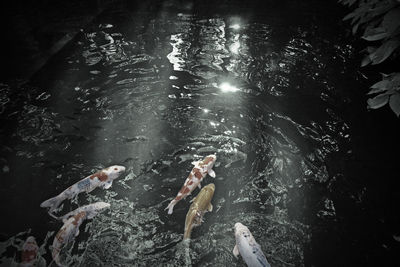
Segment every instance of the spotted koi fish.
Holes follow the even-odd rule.
[[[80,207],[75,210],[70,212],[59,218],[60,219],[65,223],[69,218],[74,216],[79,213],[83,211],[87,213],[88,213],[87,219],[91,219],[98,213],[95,211],[98,211],[102,209],[110,207],[110,204],[103,202],[97,202],[95,203]]]
[[[39,248],[35,239],[33,236],[29,236],[23,245],[21,253],[21,263],[16,266],[20,266],[23,267],[42,266],[46,266],[46,262],[39,254]]]
[[[201,182],[208,173],[211,177],[215,178],[216,175],[212,168],[214,166],[216,159],[216,155],[208,155],[201,161],[191,162],[194,166],[191,172],[187,178],[183,186],[175,198],[169,204],[166,209],[168,209],[168,214],[172,214],[173,212],[174,205],[182,199],[187,197],[197,187],[201,188]]]
[[[211,212],[213,208],[211,201],[214,194],[215,188],[215,184],[211,183],[202,188],[198,194],[193,200],[188,212],[186,216],[184,234],[184,239],[189,239],[193,228],[199,226],[203,221],[203,217],[205,213],[209,211]]]
[[[233,250],[233,254],[237,259],[240,253],[243,259],[249,267],[271,267],[261,249],[260,245],[256,242],[253,236],[247,227],[240,223],[235,223],[235,234],[236,244]]]
[[[63,246],[68,243],[72,241],[75,237],[79,235],[79,228],[83,221],[87,219],[91,219],[98,214],[101,210],[111,206],[107,203],[101,202],[97,202],[92,204],[79,208],[74,211],[69,213],[72,216],[65,220],[64,224],[55,236],[52,247],[52,256],[55,263],[61,266],[60,259],[59,255]]]
[[[83,179],[69,187],[58,195],[43,202],[39,205],[45,208],[49,208],[49,214],[54,217],[57,218],[52,214],[57,207],[66,199],[70,199],[82,192],[86,192],[88,193],[92,191],[98,187],[103,187],[104,189],[108,189],[112,186],[113,180],[119,177],[125,171],[125,167],[123,166],[114,165],[104,169]]]

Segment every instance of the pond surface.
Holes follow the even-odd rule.
[[[230,6],[221,6],[214,12],[196,11],[196,5],[186,4],[176,8],[167,1],[159,9],[149,11],[144,4],[131,11],[116,7],[105,11],[28,83],[20,85],[2,83],[0,89],[0,114],[4,127],[0,130],[2,212],[7,222],[2,228],[2,262],[8,264],[29,234],[36,237],[47,262],[51,262],[50,246],[55,234],[62,225],[39,207],[41,202],[59,193],[70,185],[100,169],[115,164],[124,165],[128,171],[107,190],[98,189],[65,202],[58,214],[64,214],[80,206],[98,201],[110,202],[112,208],[81,225],[81,233],[61,254],[62,261],[69,266],[245,266],[244,261],[233,258],[232,250],[235,243],[233,225],[240,221],[251,230],[272,266],[325,266],[315,251],[334,248],[336,243],[314,242],[321,232],[338,231],[335,203],[331,196],[342,176],[343,166],[341,159],[350,154],[351,134],[342,110],[349,100],[340,92],[345,91],[348,63],[353,51],[346,39],[343,29],[331,24],[342,15],[330,20],[316,15],[303,6],[258,11],[242,7],[233,12]],[[164,209],[179,190],[192,168],[191,162],[213,153],[217,154],[216,178],[206,177],[202,185],[215,182],[214,210],[205,215],[203,224],[193,230],[191,243],[182,243],[185,216],[192,196],[177,204],[171,216]]]

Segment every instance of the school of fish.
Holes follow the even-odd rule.
[[[114,165],[97,172],[84,178],[72,185],[56,196],[49,199],[41,203],[40,206],[44,208],[48,208],[49,215],[58,220],[61,220],[64,224],[57,233],[53,241],[52,247],[52,257],[54,262],[59,266],[63,266],[63,265],[59,257],[63,247],[79,235],[79,227],[85,220],[94,218],[96,215],[104,209],[110,207],[110,203],[101,202],[97,202],[80,207],[62,216],[57,217],[54,213],[62,202],[67,199],[71,199],[82,192],[91,193],[95,188],[100,187],[104,189],[109,189],[112,185],[113,181],[123,174],[126,169],[124,166]],[[23,257],[22,258],[21,264],[26,263],[26,264],[20,266],[36,266],[33,259],[37,253],[38,249],[34,250],[36,242],[33,243],[32,239],[28,239],[31,249],[29,250],[23,248],[22,255],[27,255],[31,258]]]
[[[193,192],[193,190],[197,187],[201,188],[201,183],[204,178],[208,173],[211,177],[215,178],[216,175],[212,168],[214,166],[216,159],[216,155],[207,155],[204,160],[192,162],[194,166],[192,170],[184,183],[183,187],[180,190],[177,195],[169,204],[166,208],[168,210],[168,214],[172,214],[174,206],[182,199],[184,199]]]
[[[49,215],[58,220],[64,223],[56,235],[51,246],[53,262],[59,266],[63,266],[60,256],[63,247],[79,235],[79,227],[86,219],[92,219],[99,213],[105,209],[110,207],[110,204],[103,202],[97,202],[80,207],[62,216],[56,216],[54,213],[63,201],[67,199],[71,199],[82,192],[89,193],[98,187],[105,189],[109,189],[112,185],[113,181],[123,174],[126,170],[125,166],[113,165],[86,177],[70,186],[59,194],[41,203],[40,206],[44,208],[48,208]],[[213,178],[217,177],[213,169],[217,157],[213,154],[205,157],[203,160],[192,162],[194,166],[177,195],[168,205],[165,209],[168,210],[168,214],[172,214],[174,206],[181,200],[190,195],[197,187],[201,191],[191,200],[191,204],[186,215],[183,237],[184,240],[190,240],[193,228],[199,226],[203,222],[205,213],[213,211],[213,206],[211,202],[216,188],[214,184],[210,183],[202,188],[201,183],[208,174]],[[246,265],[252,267],[270,267],[270,265],[261,249],[260,245],[256,241],[249,229],[238,221],[234,226],[234,234],[236,242],[233,250],[233,254],[237,259],[240,254]],[[39,254],[39,248],[34,237],[30,236],[23,245],[21,255],[21,263],[17,266],[46,266],[46,262]]]

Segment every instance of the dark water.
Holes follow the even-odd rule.
[[[217,12],[198,11],[192,4],[178,5],[166,2],[157,9],[149,11],[144,4],[131,12],[117,7],[107,10],[27,84],[0,84],[1,141],[0,148],[2,218],[2,263],[7,265],[29,232],[38,239],[47,262],[51,261],[49,246],[62,223],[53,220],[38,205],[44,200],[57,194],[73,183],[101,168],[114,164],[126,165],[127,173],[108,190],[99,189],[65,202],[61,214],[94,201],[107,201],[112,208],[81,226],[81,234],[62,253],[63,262],[72,266],[244,266],[243,261],[234,259],[232,251],[234,245],[233,224],[240,221],[249,227],[272,266],[343,266],[346,260],[335,254],[341,244],[336,235],[344,234],[336,212],[336,204],[340,205],[337,192],[352,187],[343,179],[344,166],[343,159],[351,155],[352,136],[350,127],[343,114],[350,100],[342,93],[349,84],[348,62],[354,52],[341,28],[331,24],[341,18],[328,19],[301,6],[260,11],[242,8],[240,12],[231,12],[232,6],[220,6]],[[189,206],[188,200],[179,202],[170,216],[163,210],[180,189],[191,168],[191,162],[212,153],[217,153],[216,178],[206,177],[203,185],[214,181],[216,190],[213,200],[214,211],[205,215],[205,222],[194,230],[189,248],[181,243],[185,216]]]

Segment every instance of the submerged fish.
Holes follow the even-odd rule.
[[[247,227],[240,223],[235,223],[235,234],[236,244],[233,250],[233,255],[237,258],[240,253],[243,259],[249,267],[271,267],[261,249],[260,245],[256,242],[253,236]]]
[[[63,216],[59,217],[64,223],[71,217],[83,211],[87,213],[88,213],[87,219],[91,219],[102,209],[110,207],[110,204],[103,202],[97,202],[95,203],[80,207],[75,210],[68,213]]]
[[[213,207],[211,203],[211,200],[214,194],[215,189],[215,185],[212,183],[202,188],[198,195],[194,198],[192,203],[186,216],[185,225],[184,235],[184,239],[188,239],[190,238],[193,227],[199,226],[203,220],[202,219],[204,214],[208,211],[212,211]]]
[[[208,155],[201,161],[191,162],[194,166],[191,172],[187,178],[183,186],[176,196],[169,204],[166,209],[168,209],[168,214],[172,214],[174,205],[187,196],[190,195],[193,190],[197,187],[201,188],[200,184],[204,177],[208,174],[212,177],[215,178],[216,175],[212,168],[214,166],[216,159],[216,155]]]
[[[29,236],[25,242],[22,247],[21,256],[21,263],[16,266],[20,266],[23,267],[40,266],[46,266],[46,262],[39,254],[39,248],[35,239],[33,236]]]
[[[108,203],[100,202],[95,203],[79,208],[74,211],[69,213],[71,216],[64,223],[64,224],[55,236],[52,247],[52,255],[54,262],[61,266],[60,261],[59,255],[63,245],[67,244],[75,238],[79,233],[79,228],[82,223],[85,219],[90,219],[97,215],[101,210],[110,206]]]
[[[41,207],[49,208],[49,214],[53,216],[52,213],[65,199],[70,199],[82,192],[90,192],[98,187],[102,187],[106,189],[110,188],[114,179],[118,178],[125,170],[124,166],[115,165],[104,169],[83,179],[69,187],[58,195],[54,197],[47,200],[40,204]]]

